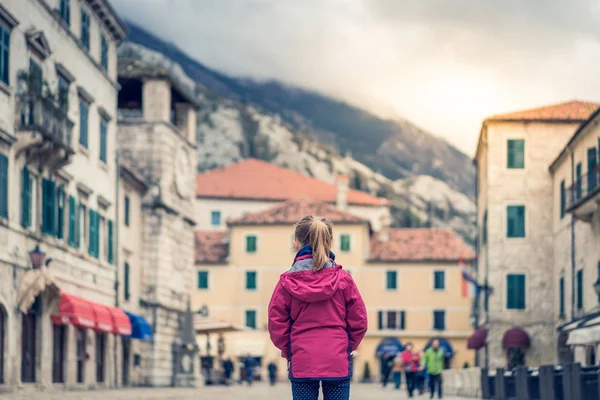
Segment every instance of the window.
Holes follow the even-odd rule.
[[[389,290],[396,290],[397,288],[397,271],[393,271],[391,270],[386,272],[386,289]]]
[[[64,239],[65,234],[64,230],[65,226],[64,225],[65,207],[66,197],[64,188],[62,185],[57,188],[57,211],[56,234],[57,239]]]
[[[96,258],[100,257],[99,256],[99,234],[98,230],[99,222],[99,214],[94,210],[90,208],[89,211],[89,217],[88,254]]]
[[[351,248],[351,239],[350,235],[346,234],[342,234],[340,237],[340,250],[344,252],[349,252]]]
[[[485,245],[487,242],[487,226],[488,222],[487,209],[484,213],[483,218],[482,241],[482,245],[483,243]]]
[[[257,250],[257,237],[254,235],[250,235],[246,236],[246,252],[249,253],[255,253]]]
[[[86,244],[87,236],[87,209],[84,204],[80,203],[79,205],[78,224],[78,232],[79,236],[77,244],[81,250],[84,250]]]
[[[101,35],[101,66],[106,70],[108,70],[108,42],[105,35]]]
[[[89,51],[90,47],[90,17],[88,13],[82,8],[81,11],[81,42],[85,48]]]
[[[441,330],[439,331],[445,330],[445,311],[441,310],[436,310],[434,311],[433,312],[433,329],[436,330]]]
[[[21,203],[21,223],[23,227],[27,228],[31,227],[31,210],[32,206],[31,197],[31,189],[32,184],[29,170],[27,166],[24,166],[22,173]]]
[[[89,104],[86,100],[80,97],[79,102],[80,117],[79,122],[79,144],[85,148],[88,148],[88,124]]]
[[[564,318],[565,314],[565,281],[564,277],[561,277],[559,281],[559,300],[560,304],[559,311],[559,316]]]
[[[598,177],[597,168],[598,161],[597,157],[597,153],[596,146],[588,149],[587,157],[588,165],[587,179],[588,181],[588,194],[592,190],[597,186],[598,182],[597,175]]]
[[[125,226],[129,227],[130,225],[130,199],[128,195],[125,195],[124,200],[124,222]]]
[[[105,164],[107,161],[107,122],[103,119],[101,117],[100,124],[100,150],[99,155],[100,161],[104,162]]]
[[[211,214],[211,224],[214,226],[220,226],[221,224],[221,212],[219,211],[212,211]]]
[[[68,232],[68,243],[71,247],[78,248],[77,223],[77,207],[75,197],[71,195],[69,198],[69,209]]]
[[[247,271],[246,274],[246,289],[249,290],[256,290],[257,288],[257,272],[255,271]]]
[[[32,94],[38,95],[42,95],[43,83],[43,71],[41,66],[36,62],[32,59],[30,59],[29,68],[29,89]]]
[[[507,274],[507,290],[506,294],[507,298],[507,310],[526,310],[526,278],[524,274]]]
[[[124,280],[123,284],[124,288],[124,299],[125,301],[129,301],[130,297],[130,267],[128,262],[124,262]]]
[[[5,155],[0,153],[0,217],[8,219],[8,159]]]
[[[245,326],[249,328],[256,329],[257,327],[256,322],[257,324],[256,317],[256,310],[246,310],[245,315]]]
[[[445,288],[445,271],[434,271],[434,289],[437,290],[444,290]]]
[[[582,164],[580,161],[576,166],[576,198],[577,200],[581,198],[582,194]]]
[[[58,74],[58,103],[61,110],[66,114],[68,113],[69,109],[69,93],[70,83],[60,74]]]
[[[583,270],[581,269],[577,271],[576,276],[577,290],[576,295],[577,293],[576,302],[577,310],[583,310],[583,300],[584,290],[583,283],[584,285],[583,276]]]
[[[98,227],[98,245],[99,243],[98,252],[98,257],[103,260],[106,260],[107,253],[106,252],[107,249],[106,244],[106,221],[104,217],[98,214],[98,220],[99,218]]]
[[[56,184],[51,180],[44,178],[42,181],[42,233],[54,236],[56,233]]]
[[[62,19],[70,26],[70,1],[72,0],[60,0],[60,5],[59,12]]]
[[[10,30],[4,25],[0,22],[0,80],[7,85],[9,85],[10,75]]]
[[[524,169],[524,142],[523,138],[518,140],[508,140],[507,145],[507,153],[508,157],[507,161],[507,165],[509,169]]]
[[[561,220],[565,215],[566,203],[566,193],[565,180],[562,180],[560,184],[560,216]]]
[[[110,264],[114,263],[113,262],[114,245],[113,232],[113,221],[109,219],[107,223],[107,262]]]
[[[382,329],[393,330],[405,330],[405,311],[390,310],[386,311],[378,311],[378,318],[379,322],[378,327],[381,331]]]
[[[198,289],[208,289],[209,287],[208,277],[209,275],[208,271],[198,271],[197,276],[198,274],[198,281],[197,285]]]
[[[507,238],[525,238],[525,206],[507,206]]]

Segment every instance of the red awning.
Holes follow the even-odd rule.
[[[132,328],[131,323],[129,318],[121,308],[111,307],[109,309],[112,317],[113,327],[113,333],[122,335],[126,336],[130,336],[132,333]]]
[[[72,323],[73,325],[85,328],[94,328],[95,324],[95,315],[91,303],[81,298],[62,292],[61,293],[61,298],[58,309],[58,315],[52,315],[52,321],[56,324],[65,324]]]
[[[467,340],[467,349],[477,350],[485,347],[487,335],[487,328],[481,327],[476,330],[473,333]]]
[[[111,313],[108,307],[97,303],[90,303],[93,309],[95,317],[95,327],[94,325],[95,330],[103,332],[113,332],[113,322]]]
[[[513,327],[505,332],[502,340],[502,344],[504,349],[515,348],[519,348],[524,349],[529,348],[530,344],[530,338],[526,331],[522,328],[518,327]]]

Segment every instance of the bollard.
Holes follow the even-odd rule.
[[[554,380],[554,365],[546,365],[540,367],[539,371],[539,375],[540,395],[541,399],[548,399],[552,400],[555,399]]]
[[[571,377],[572,399],[576,400],[582,399],[582,395],[583,393],[582,389],[581,368],[581,363],[577,363],[572,365],[571,373]]]
[[[490,400],[491,398],[488,370],[487,368],[482,368],[481,371],[481,393],[482,399],[486,400]]]
[[[505,370],[502,368],[497,368],[497,370],[495,380],[495,400],[507,400],[506,397],[505,374],[504,376]]]
[[[516,367],[515,381],[516,389],[516,400],[530,400],[529,388],[528,386],[529,372],[527,367],[523,366]]]
[[[566,400],[573,400],[571,396],[572,396],[571,380],[572,380],[571,374],[572,364],[567,364],[563,366],[563,399]]]

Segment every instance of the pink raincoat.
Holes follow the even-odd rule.
[[[268,326],[271,338],[275,346],[282,351],[282,356],[289,361],[289,379],[344,379],[352,376],[352,361],[350,353],[356,350],[367,330],[367,321],[366,308],[352,276],[332,261],[318,272],[312,271],[312,258],[309,256],[297,257],[291,270],[281,275],[269,305],[269,321]]]

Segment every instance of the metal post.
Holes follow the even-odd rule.
[[[506,392],[505,375],[504,376],[505,371],[504,368],[497,368],[497,370],[495,380],[495,397],[494,395],[495,400],[507,400],[506,396]]]
[[[115,221],[113,226],[114,232],[113,244],[112,248],[113,252],[113,257],[115,268],[115,284],[114,288],[115,292],[115,306],[119,308],[119,248],[120,250],[119,241],[119,227],[120,223],[119,214],[119,199],[120,195],[119,193],[120,179],[119,152],[117,148],[115,152],[116,173],[115,196]],[[116,389],[118,386],[118,357],[117,353],[118,345],[118,335],[114,335],[114,384]]]
[[[483,399],[486,400],[492,399],[491,398],[488,370],[486,368],[482,368],[480,377],[481,381],[481,394]]]
[[[575,292],[576,288],[575,281],[576,261],[575,246],[575,218],[571,214],[571,278],[571,319],[574,320],[575,318]],[[571,152],[571,177],[572,181],[571,190],[570,197],[571,195],[571,204],[575,203],[574,202],[574,195],[573,191],[575,182],[574,167],[574,155],[572,150]]]
[[[554,374],[554,365],[546,365],[540,367],[539,372],[540,399],[555,399]]]
[[[571,400],[572,399],[571,394],[572,396],[572,383],[571,385],[572,377],[572,368],[573,364],[568,364],[563,367],[563,377],[562,375],[563,383],[563,399],[567,400]]]
[[[516,367],[515,375],[516,397],[517,400],[530,400],[529,387],[528,383],[529,376],[529,372],[527,367],[523,366]]]
[[[571,377],[572,399],[582,399],[583,390],[582,389],[581,368],[581,364],[577,363],[572,365]]]

